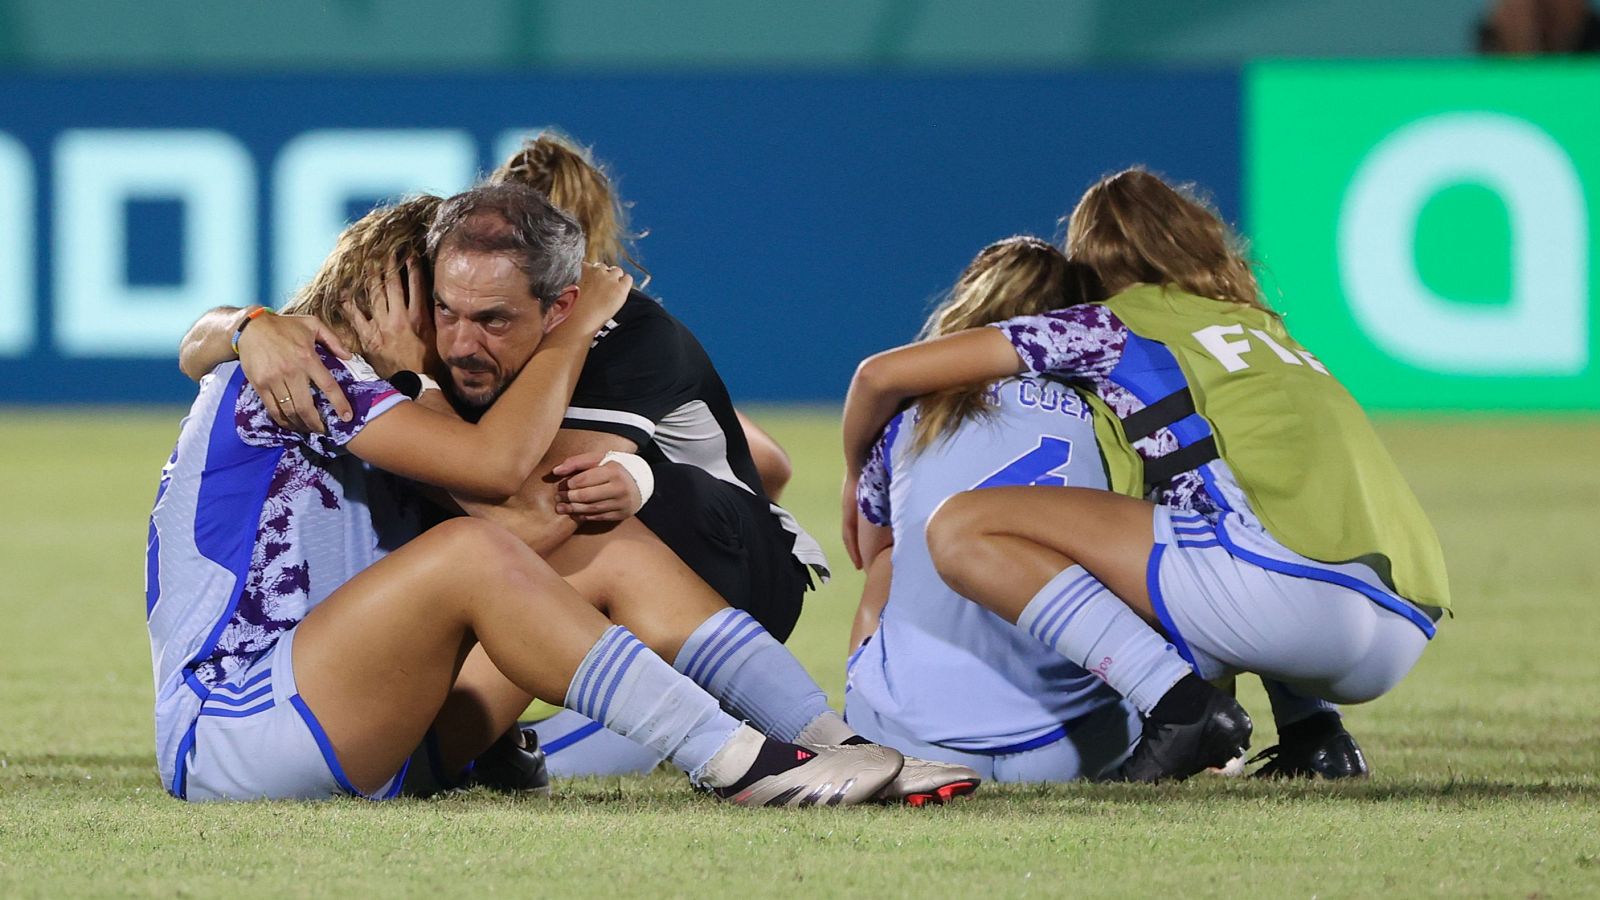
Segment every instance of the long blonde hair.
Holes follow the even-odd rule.
[[[1069,260],[1060,250],[1043,240],[1028,236],[1014,236],[986,246],[967,266],[945,300],[931,313],[918,338],[923,341],[1020,316],[1037,314],[1104,298],[1098,279],[1089,267]],[[911,451],[916,454],[951,434],[967,419],[992,412],[983,399],[990,387],[986,384],[936,392],[919,399]]]
[[[402,264],[426,266],[426,233],[442,200],[436,196],[423,194],[371,211],[344,230],[318,272],[281,311],[287,314],[314,315],[326,323],[354,350],[360,351],[359,339],[350,323],[343,306],[345,299],[353,300],[362,313],[370,315],[373,306],[367,285],[391,265]]]
[[[1174,187],[1138,166],[1105,177],[1088,189],[1070,215],[1064,248],[1071,259],[1092,266],[1110,295],[1141,283],[1173,286],[1186,293],[1272,311],[1265,301],[1246,255],[1246,244],[1227,226],[1208,202],[1190,185]]]
[[[630,231],[628,207],[615,192],[604,166],[595,159],[592,149],[557,131],[547,130],[523,142],[520,149],[489,175],[489,182],[513,182],[528,185],[545,194],[553,204],[574,216],[583,228],[587,239],[587,261],[620,266],[624,261],[644,276],[640,286],[648,283],[650,275],[634,255],[636,241],[645,234]]]

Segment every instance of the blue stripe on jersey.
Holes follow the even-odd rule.
[[[158,508],[171,482],[170,468],[176,460],[178,451],[175,447],[164,469],[153,505],[147,542],[146,580],[147,622],[160,596],[159,565],[160,540],[153,509]]]
[[[1159,342],[1129,333],[1122,356],[1108,376],[1110,381],[1128,390],[1144,404],[1149,405],[1171,394],[1188,387],[1186,378],[1170,350]],[[1181,446],[1187,446],[1212,434],[1210,426],[1197,414],[1191,414],[1169,428]]]
[[[197,653],[191,659],[191,664],[207,660],[234,614],[249,574],[260,517],[276,468],[285,448],[256,448],[243,443],[238,434],[235,411],[245,377],[242,369],[236,369],[223,393],[209,435],[206,462],[199,489],[194,526],[195,547],[201,555],[234,573],[236,580],[228,605]]]
[[[147,540],[146,579],[146,616],[148,621],[153,610],[160,597],[159,564],[159,552],[160,548],[159,535],[154,516],[152,515],[149,526]],[[158,492],[157,505],[160,501],[160,496]]]
[[[886,481],[893,477],[892,466],[892,455],[893,446],[908,411],[902,411],[893,417],[885,427],[883,439],[883,467]]]

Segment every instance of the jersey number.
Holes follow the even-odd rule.
[[[974,489],[1007,486],[1067,486],[1066,470],[1071,458],[1072,445],[1070,441],[1059,437],[1043,436],[1036,447],[1017,457],[975,486]]]

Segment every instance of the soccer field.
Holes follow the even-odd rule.
[[[0,895],[459,895],[489,891],[554,896],[944,895],[1245,896],[1600,896],[1600,628],[1593,613],[1600,589],[1600,419],[1444,419],[1382,422],[1382,432],[1441,531],[1458,608],[1412,675],[1391,695],[1347,713],[1376,773],[1362,784],[1264,784],[1207,777],[1172,786],[1083,785],[985,789],[952,807],[782,811],[729,809],[691,792],[680,776],[560,782],[553,801],[516,800],[476,791],[432,801],[187,806],[159,787],[153,762],[149,646],[140,613],[147,514],[180,411],[42,412],[0,408],[0,761]],[[796,475],[785,501],[845,570],[812,598],[792,645],[837,701],[842,690],[845,635],[861,582],[837,545],[839,459],[836,411],[757,411],[757,417],[794,455]],[[1256,750],[1275,740],[1264,697],[1250,680],[1240,694],[1257,719]]]

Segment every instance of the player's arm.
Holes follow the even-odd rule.
[[[894,413],[908,400],[931,392],[987,382],[1023,372],[1023,364],[1010,339],[998,329],[985,327],[903,346],[871,356],[859,365],[847,393],[842,424],[846,471],[858,471],[865,462],[875,438]]]
[[[782,491],[792,477],[792,462],[780,444],[737,408],[735,412],[744,434],[765,494],[772,501],[777,502]]]
[[[402,404],[369,424],[349,444],[350,451],[377,466],[407,478],[446,489],[454,494],[500,502],[518,494],[551,448],[594,335],[621,306],[633,281],[622,269],[587,266],[579,285],[568,289],[578,292],[570,318],[546,336],[521,373],[475,425],[415,403]],[[375,317],[394,316],[394,305],[407,303],[396,272],[391,272],[382,291],[374,294]]]
[[[866,578],[861,599],[852,625],[848,649],[853,652],[863,644],[877,628],[882,611],[888,600],[892,575],[892,529],[874,524],[861,515],[858,527],[858,546],[864,565]]]
[[[544,555],[558,547],[585,523],[613,521],[606,518],[586,518],[582,521],[569,512],[575,509],[598,509],[607,496],[614,498],[616,484],[612,476],[629,477],[615,462],[598,467],[611,472],[595,472],[594,468],[584,467],[582,461],[599,458],[608,451],[631,452],[636,448],[632,442],[618,435],[596,432],[562,429],[555,436],[548,451],[532,475],[515,494],[498,501],[492,501],[466,496],[455,498],[463,510],[472,516],[494,522],[510,531],[537,553]],[[629,514],[638,510],[636,499]]]
[[[222,363],[238,358],[249,384],[258,391],[268,415],[280,426],[298,431],[323,433],[327,430],[312,395],[312,389],[322,392],[345,423],[353,416],[350,403],[317,352],[318,343],[327,347],[340,359],[352,356],[332,330],[315,317],[263,314],[246,318],[253,308],[218,307],[202,315],[179,343],[179,366],[186,376],[197,381]],[[233,339],[238,334],[238,356],[234,354]]]

